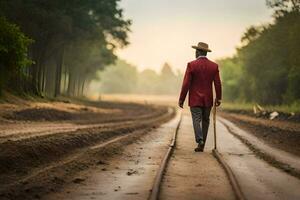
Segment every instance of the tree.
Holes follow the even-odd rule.
[[[104,65],[111,64],[116,58],[114,52],[116,48],[120,48],[128,44],[127,35],[131,21],[123,19],[123,10],[118,7],[119,0],[88,0],[84,1],[68,0],[64,1],[58,0],[2,0],[0,3],[0,15],[6,16],[9,19],[20,26],[22,31],[35,40],[35,42],[30,48],[29,53],[35,64],[30,66],[27,71],[28,75],[32,80],[33,89],[36,88],[35,94],[45,93],[43,94],[58,96],[61,92],[61,87],[62,80],[74,82],[77,91],[84,86],[96,71],[102,69]],[[98,52],[93,45],[89,48],[86,44],[97,44]],[[82,56],[77,56],[79,51],[83,52],[88,51]],[[92,62],[84,59],[90,59],[92,55],[95,57]],[[70,63],[77,64],[79,66],[69,66]],[[74,83],[64,84],[73,87]],[[72,95],[74,95],[73,89],[67,89],[67,91],[72,91]],[[99,56],[102,59],[95,59]],[[94,55],[96,51],[99,55]],[[83,92],[75,92],[78,94]]]
[[[138,73],[136,67],[133,66],[129,64],[122,60],[118,60],[115,65],[111,66],[106,69],[100,74],[101,86],[101,91],[105,93],[132,93],[136,91]]]
[[[99,82],[101,86],[100,92],[105,93],[124,93],[147,94],[153,94],[174,95],[174,94],[178,95],[180,88],[182,80],[183,74],[179,72],[175,74],[169,64],[165,64],[163,67],[160,74],[150,69],[143,70],[142,72],[138,72],[136,67],[122,60],[118,60],[117,62],[103,71],[99,73]],[[94,85],[98,84],[94,82]]]
[[[264,104],[291,104],[300,100],[300,94],[298,88],[300,81],[300,38],[299,34],[300,30],[300,16],[299,1],[283,0],[271,0],[267,1],[269,6],[274,9],[274,23],[258,27],[252,26],[247,29],[241,40],[243,45],[238,48],[234,59],[229,58],[221,61],[221,73],[223,77],[224,91],[224,95],[227,99],[232,100],[236,99],[237,89],[238,93],[237,99],[249,102],[256,102]],[[239,77],[235,74],[237,70],[241,72]]]
[[[298,0],[267,0],[267,6],[275,10],[274,17],[283,16],[287,13],[292,12],[299,12],[300,10],[300,1]]]
[[[150,69],[146,69],[140,73],[138,77],[137,92],[143,94],[155,94],[159,88],[160,87],[159,76],[155,71]]]
[[[165,63],[162,68],[161,70],[160,77],[160,83],[159,92],[162,94],[172,94],[177,93],[178,89],[177,84],[177,78],[171,67],[168,63]]]
[[[27,57],[28,49],[28,45],[34,41],[27,37],[20,31],[19,27],[14,24],[9,23],[4,17],[0,17],[0,77],[0,95],[3,88],[10,89],[14,89],[20,92],[22,88],[21,87],[22,83],[21,82],[25,78],[23,72],[24,68],[33,62]]]
[[[234,57],[233,58],[229,58],[223,59],[217,61],[220,67],[221,77],[222,77],[223,93],[224,93],[223,97],[225,101],[235,102],[236,101],[240,100],[242,95],[240,94],[244,91],[240,88],[243,88],[242,84],[241,86],[242,80],[241,81],[242,73],[242,69],[240,64],[238,58]]]

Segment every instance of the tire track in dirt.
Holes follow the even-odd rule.
[[[137,123],[137,121],[145,120],[153,118],[158,117],[164,113],[164,108],[163,111],[152,112],[151,114],[145,114],[138,117],[134,116],[130,118],[116,119],[108,121],[104,123],[88,124],[65,123],[37,123],[17,124],[13,124],[13,126],[9,126],[5,125],[0,126],[0,144],[9,141],[14,141],[26,139],[34,137],[40,137],[55,134],[60,134],[66,132],[75,132],[79,130],[95,128],[101,128],[105,129],[118,126],[118,125],[131,124]]]
[[[40,181],[38,177],[45,176],[50,179],[48,172],[54,171],[58,168],[64,168],[68,169],[68,164],[74,168],[70,170],[75,172],[81,170],[76,168],[76,164],[79,159],[84,161],[94,159],[87,156],[90,152],[98,151],[104,148],[105,144],[113,145],[111,143],[119,142],[127,138],[134,137],[128,135],[139,135],[148,131],[160,124],[168,120],[174,116],[175,110],[169,108],[159,112],[139,118],[134,116],[141,121],[136,120],[123,123],[113,123],[94,127],[80,128],[70,132],[62,132],[31,137],[23,138],[19,140],[10,140],[1,144],[0,149],[0,180],[2,196],[9,196],[15,193],[23,192],[24,186],[28,187],[28,183]],[[57,177],[63,176],[59,174]]]

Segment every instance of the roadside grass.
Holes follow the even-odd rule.
[[[300,102],[299,102],[288,105],[260,105],[261,107],[267,111],[272,112],[274,111],[286,113],[292,113],[299,114],[300,112]],[[225,110],[238,111],[244,111],[253,112],[253,107],[258,104],[254,103],[239,103],[223,102],[221,107]]]

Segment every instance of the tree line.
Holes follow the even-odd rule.
[[[219,60],[223,82],[224,92],[224,99],[228,101],[253,102],[272,105],[289,104],[300,104],[300,34],[300,0],[268,0],[267,5],[274,10],[273,18],[273,22],[269,24],[258,26],[253,26],[249,27],[242,37],[241,40],[242,45],[237,49],[237,53],[232,57]]]
[[[91,84],[91,88],[90,92],[96,93],[117,94],[129,94],[127,93],[136,94],[149,94],[178,95],[181,85],[183,75],[181,71],[174,72],[169,64],[165,63],[162,67],[159,73],[151,69],[146,69],[140,72],[138,71],[136,67],[130,64],[123,60],[117,60],[116,64],[112,66],[108,67],[102,71],[98,73],[98,80]]]
[[[86,0],[82,1],[72,0],[0,0],[0,91],[5,90],[17,93],[28,93],[36,95],[41,95],[56,96],[62,94],[73,96],[80,96],[94,77],[97,71],[112,63],[116,60],[115,49],[128,45],[128,37],[127,35],[130,30],[131,21],[123,18],[123,11],[118,5],[119,0]]]

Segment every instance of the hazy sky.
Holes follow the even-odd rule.
[[[175,68],[184,70],[188,61],[194,59],[194,50],[190,47],[200,41],[208,42],[213,52],[209,54],[209,58],[214,59],[232,55],[235,51],[235,47],[239,45],[241,36],[245,30],[249,25],[266,23],[271,21],[271,17],[272,11],[265,6],[265,0],[169,0],[121,0],[120,7],[124,8],[126,18],[132,19],[133,23],[131,28],[130,39],[131,44],[124,49],[118,51],[118,55],[122,58],[135,65],[141,70],[147,68],[159,70],[164,62],[168,62]]]

